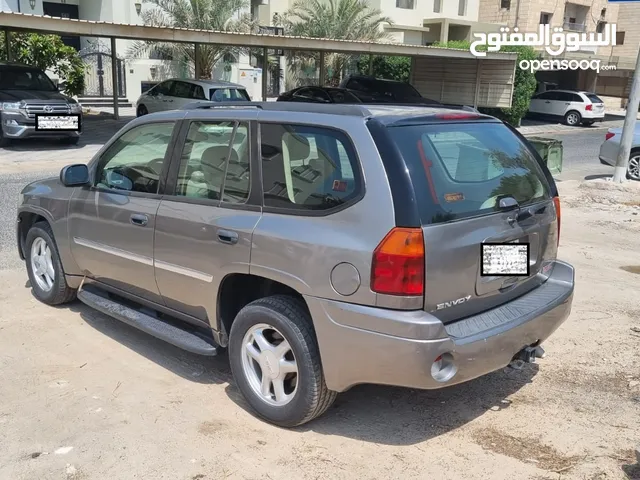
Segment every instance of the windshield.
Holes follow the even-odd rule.
[[[535,158],[517,136],[501,123],[454,123],[389,127],[389,133],[405,160],[417,195],[422,217],[430,224],[495,213],[500,199],[506,196],[514,197],[521,207],[549,198],[549,188],[545,175]]]
[[[18,90],[39,91],[54,92],[58,90],[53,83],[45,73],[39,69],[9,66],[0,66],[0,90]]]
[[[249,96],[245,89],[229,88],[221,88],[217,89],[210,89],[210,100],[215,102],[234,101],[251,101]]]

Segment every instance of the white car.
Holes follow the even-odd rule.
[[[616,166],[622,133],[622,128],[610,128],[605,136],[605,140],[601,146],[599,156],[601,163],[605,165]],[[640,125],[635,129],[630,156],[627,169],[627,178],[633,180],[640,181]]]
[[[596,122],[600,122],[604,120],[605,114],[605,108],[604,103],[596,94],[588,92],[563,90],[552,90],[534,96],[531,100],[529,110],[530,116],[542,117],[559,119],[562,118],[565,124],[572,126],[582,125],[589,126]]]
[[[252,101],[244,86],[224,81],[210,80],[176,79],[164,80],[141,95],[136,103],[136,112],[138,117],[150,113],[179,109],[185,105],[199,100],[216,101]]]

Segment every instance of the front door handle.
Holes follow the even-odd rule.
[[[218,240],[222,243],[233,245],[237,243],[239,238],[238,234],[235,232],[221,229],[217,231]]]
[[[139,226],[146,226],[148,223],[148,216],[143,214],[132,214],[130,218],[130,222],[134,225]]]

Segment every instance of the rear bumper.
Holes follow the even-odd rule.
[[[550,278],[538,288],[500,307],[460,321],[445,325],[429,313],[420,311],[404,312],[349,304],[310,297],[306,297],[313,319],[328,388],[340,392],[362,383],[381,384],[426,389],[435,389],[467,381],[507,366],[522,348],[545,341],[570,315],[574,288],[574,268],[563,262],[556,262]],[[432,376],[431,367],[436,358],[447,353],[457,372],[447,381],[438,381]]]

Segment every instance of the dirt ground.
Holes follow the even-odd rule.
[[[640,204],[640,186],[615,187],[596,181],[559,183],[563,200],[561,258],[576,266],[577,282],[573,311],[568,321],[546,342],[547,358],[520,371],[509,368],[463,385],[430,392],[361,385],[339,397],[334,407],[322,418],[296,430],[282,430],[264,423],[250,414],[232,382],[227,357],[202,358],[181,351],[77,304],[57,309],[41,305],[31,295],[25,271],[0,271],[0,480],[89,479],[412,479],[613,479],[640,478],[633,451],[640,443]]]

